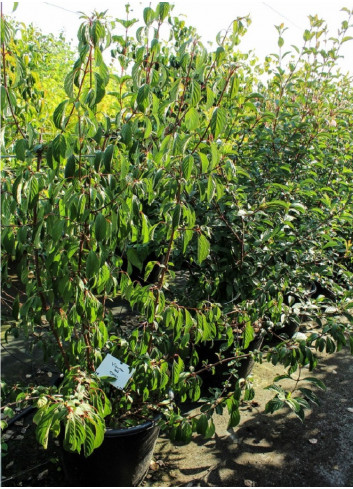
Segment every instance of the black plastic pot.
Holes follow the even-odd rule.
[[[222,381],[226,380],[226,374],[229,368],[226,361],[216,367],[213,375],[211,369],[203,372],[200,375],[203,382],[201,390],[203,395],[207,393],[209,387],[221,387]],[[210,365],[219,361],[217,354],[219,352],[220,346],[223,342],[219,340],[215,340],[212,348],[206,344],[197,345],[197,350],[200,362],[196,369],[202,368],[202,361],[207,359]],[[254,364],[254,360],[250,355],[247,357],[239,360],[239,365],[237,369],[238,378],[246,378],[251,372]],[[246,354],[252,351],[260,348],[263,342],[263,336],[257,336],[249,345],[247,349],[242,354]],[[229,349],[224,351],[223,354],[226,358],[227,355],[232,356],[232,346]]]
[[[160,432],[155,419],[132,428],[110,430],[106,431],[103,444],[92,453],[89,457],[85,458],[84,456],[62,450],[62,458],[65,477],[71,486],[86,487],[110,487],[137,486],[141,484],[147,473],[157,438]]]

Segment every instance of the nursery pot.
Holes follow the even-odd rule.
[[[159,428],[156,423],[157,419],[136,426],[124,429],[108,429],[105,434],[103,443],[86,459],[83,455],[62,450],[62,457],[64,473],[70,485],[79,487],[130,486],[137,486],[141,484],[147,473],[157,438],[159,434]]]
[[[207,393],[209,387],[221,387],[222,381],[226,380],[226,375],[224,375],[228,370],[228,366],[226,362],[217,366],[213,375],[211,369],[202,373],[201,376],[203,382],[202,387],[202,394]],[[215,363],[219,360],[217,354],[223,341],[219,340],[215,340],[212,347],[206,344],[204,345],[197,345],[197,350],[199,358],[199,364],[196,368],[202,368],[202,360],[207,359],[210,364]],[[250,355],[247,357],[239,360],[239,367],[237,368],[238,378],[246,378],[251,373],[254,363],[253,359]],[[260,348],[263,342],[263,337],[259,335],[250,343],[248,347],[243,353],[246,354],[256,349]],[[232,347],[230,347],[222,353],[225,355],[231,354]]]

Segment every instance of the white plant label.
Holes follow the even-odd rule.
[[[110,354],[107,355],[97,369],[96,374],[100,377],[108,376],[113,377],[117,380],[109,382],[118,389],[123,389],[133,374],[134,370],[130,369],[130,367],[114,357]]]

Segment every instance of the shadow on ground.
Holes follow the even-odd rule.
[[[310,486],[353,486],[353,414],[350,410],[353,406],[353,364],[352,357],[348,351],[343,351],[333,356],[324,356],[322,366],[317,369],[318,376],[327,386],[327,392],[318,392],[321,403],[308,413],[304,423],[284,409],[273,415],[264,415],[264,406],[271,396],[269,392],[258,389],[256,400],[258,405],[250,404],[242,407],[242,422],[232,433],[227,432],[227,416],[218,417],[216,421],[216,434],[210,441],[198,437],[188,446],[174,447],[168,440],[160,439],[155,456],[164,466],[155,473],[150,473],[146,485],[157,486],[218,486],[222,487],[257,486]],[[276,367],[265,364],[256,367],[254,374],[255,385],[262,386],[271,383],[273,376],[277,374]]]

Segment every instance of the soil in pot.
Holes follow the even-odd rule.
[[[72,486],[112,487],[137,486],[141,484],[147,473],[157,438],[160,432],[155,419],[131,428],[111,430],[106,431],[103,444],[98,448],[87,458],[80,454],[72,453],[62,450],[62,458],[65,477]]]

